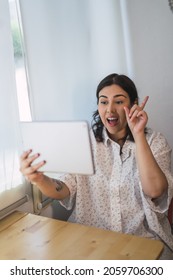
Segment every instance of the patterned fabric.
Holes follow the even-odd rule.
[[[73,212],[69,220],[74,222],[105,229],[157,239],[161,239],[166,245],[164,254],[164,258],[169,259],[173,258],[173,237],[166,215],[173,193],[173,177],[170,170],[171,151],[166,140],[161,133],[157,133],[148,128],[146,136],[154,156],[157,162],[166,176],[169,184],[168,191],[161,197],[153,201],[143,193],[136,162],[135,151],[135,143],[127,139],[120,154],[120,146],[109,138],[105,130],[103,131],[104,139],[104,143],[98,143],[91,129],[91,140],[95,170],[95,174],[91,176],[82,175],[62,174],[59,179],[64,181],[69,188],[70,192],[70,197],[60,202],[61,204],[68,209],[74,208]]]

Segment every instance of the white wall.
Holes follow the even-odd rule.
[[[148,94],[150,98],[146,108],[149,116],[149,125],[156,130],[161,131],[166,137],[171,147],[173,148],[173,14],[170,9],[167,0],[147,0],[143,1],[139,0],[126,0],[126,5],[128,12],[128,20],[131,42],[130,41],[132,53],[131,53],[133,65],[132,66],[133,71],[132,76],[137,86],[141,99]],[[173,154],[172,156],[172,164],[173,162]]]

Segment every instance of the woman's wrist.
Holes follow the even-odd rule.
[[[140,141],[146,140],[146,136],[145,131],[140,131],[142,132],[133,133],[133,135],[135,143],[142,142]]]

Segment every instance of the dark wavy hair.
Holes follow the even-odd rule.
[[[133,81],[125,75],[123,75],[114,73],[107,76],[98,84],[96,92],[97,101],[97,105],[99,101],[99,92],[105,87],[113,85],[117,85],[121,87],[124,91],[126,91],[129,96],[131,104],[132,105],[135,103],[139,104],[138,103],[138,95],[136,87]],[[103,138],[102,133],[104,125],[103,124],[100,117],[98,110],[97,110],[93,113],[92,128],[97,141],[99,142],[103,142]],[[132,134],[129,128],[128,129],[128,134],[129,140],[134,141]]]

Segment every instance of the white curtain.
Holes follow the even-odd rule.
[[[124,31],[125,26],[122,15],[122,0],[36,0],[19,0],[24,34],[30,85],[30,98],[33,120],[72,120],[85,119],[90,122],[92,114],[96,107],[95,89],[98,83],[103,77],[113,72],[124,73],[128,72],[126,53],[127,43],[126,33]]]
[[[19,200],[25,196],[25,188],[22,184],[22,177],[19,171],[19,149],[20,145],[19,120],[18,110],[16,96],[15,71],[14,66],[13,49],[10,25],[10,20],[8,0],[0,0],[0,210]]]

